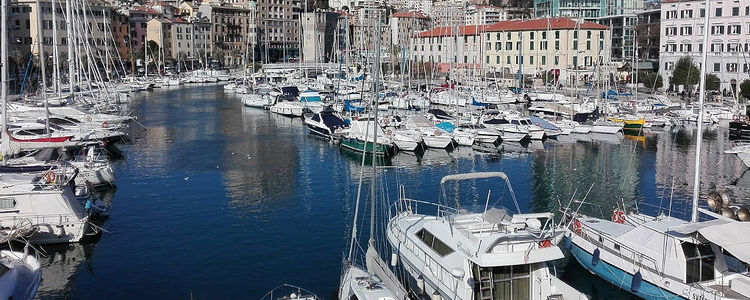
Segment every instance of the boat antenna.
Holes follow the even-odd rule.
[[[705,6],[704,23],[705,33],[703,37],[703,44],[700,75],[699,88],[699,111],[697,121],[697,134],[695,150],[694,182],[693,193],[693,200],[692,207],[691,222],[698,222],[698,209],[700,194],[700,172],[701,150],[703,124],[705,89],[707,54],[707,48],[710,31],[708,30],[710,7],[710,0],[705,0]]]
[[[371,180],[370,225],[370,235],[368,243],[368,247],[374,247],[375,239],[375,206],[377,167],[377,151],[378,107],[378,101],[380,73],[381,37],[381,16],[382,12],[379,8],[377,11],[378,16],[375,31],[375,58],[373,72],[374,79],[373,100],[371,108],[374,112],[373,137],[372,160],[372,170],[373,172]]]

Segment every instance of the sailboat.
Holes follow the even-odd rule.
[[[34,298],[41,280],[41,267],[39,261],[34,257],[25,253],[6,250],[0,251],[0,299],[11,299],[30,300]]]
[[[572,255],[583,267],[605,280],[637,296],[647,299],[747,299],[750,294],[750,277],[748,271],[750,252],[746,250],[750,243],[750,223],[739,222],[698,207],[700,192],[700,167],[703,124],[698,122],[695,156],[695,172],[691,220],[687,221],[667,215],[652,216],[640,213],[629,213],[622,209],[615,209],[610,220],[582,215],[576,210],[565,208],[566,230],[565,245],[570,248]],[[700,82],[705,82],[707,52],[703,49]],[[699,108],[702,115],[705,95],[705,84],[700,84]],[[699,221],[699,212],[713,218],[706,221]],[[703,36],[703,43],[707,45],[708,37],[708,32]],[[710,1],[705,2],[706,11],[710,11]],[[708,14],[705,14],[704,25],[708,26]]]
[[[355,207],[352,230],[347,257],[342,266],[342,274],[338,294],[338,300],[407,300],[407,292],[381,258],[376,248],[375,213],[377,182],[377,163],[378,154],[375,146],[371,148],[372,168],[370,198],[370,234],[365,255],[365,267],[359,266],[356,261],[357,249],[361,249],[356,241],[357,236],[359,205],[363,178],[366,153],[362,157],[358,191]],[[376,39],[376,57],[374,67],[375,82],[379,82],[380,64],[380,30],[377,30]],[[377,111],[374,100],[371,108],[374,113],[373,125],[377,126]],[[378,132],[373,130],[372,144],[378,144]],[[378,94],[378,84],[374,85],[374,95]],[[377,28],[380,29],[380,14],[378,14]]]

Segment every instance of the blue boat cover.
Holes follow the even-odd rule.
[[[489,107],[489,104],[485,103],[483,103],[476,101],[474,97],[472,97],[472,105],[476,106],[485,107]]]
[[[533,116],[529,116],[529,120],[531,120],[533,124],[534,124],[543,128],[543,129],[550,130],[559,130],[559,128],[546,120],[543,119],[532,115]]]
[[[437,127],[451,133],[455,130],[455,126],[452,123],[448,122],[443,122],[436,124],[436,128]]]
[[[362,107],[351,106],[350,100],[344,100],[345,104],[345,111],[354,112],[360,112],[364,111],[364,108]]]

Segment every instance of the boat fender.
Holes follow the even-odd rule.
[[[616,223],[623,224],[625,223],[625,215],[624,211],[620,210],[615,210],[612,215],[611,220]]]
[[[577,232],[577,234],[581,233],[582,229],[582,225],[578,219],[575,219],[573,223],[573,228],[576,234]]]
[[[396,252],[392,252],[391,261],[391,266],[393,267],[397,266],[398,260],[398,256]]]
[[[424,278],[421,274],[417,279],[417,287],[418,291],[417,292],[421,293],[420,294],[424,293],[424,291],[425,283]]]
[[[739,121],[739,117],[737,115],[733,115],[732,120],[733,118],[734,123],[735,122]]]
[[[47,183],[54,183],[56,178],[56,176],[53,172],[49,171],[48,171],[43,174],[43,177]]]
[[[436,130],[435,133],[436,136],[440,136],[443,134],[439,131],[441,130]]]
[[[631,284],[631,290],[633,293],[637,293],[640,290],[642,282],[642,275],[640,271],[637,271],[633,276]]]
[[[592,266],[596,267],[600,261],[600,251],[597,247],[593,253],[592,260]]]
[[[442,296],[436,291],[432,294],[431,300],[442,300]]]
[[[538,243],[538,248],[546,248],[551,246],[552,245],[550,240],[545,240]]]
[[[564,245],[565,249],[570,249],[572,245],[572,240],[570,236],[564,238]]]
[[[103,128],[107,128],[108,127],[108,123],[106,121],[101,123],[103,124],[101,125]]]

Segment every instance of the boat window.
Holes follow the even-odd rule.
[[[5,210],[11,210],[15,208],[16,206],[16,202],[14,198],[0,198],[0,211]]]
[[[688,243],[683,243],[682,247],[686,260],[686,283],[691,283],[705,281],[714,279],[714,266],[715,256],[709,244],[699,244],[699,245]]]
[[[416,234],[422,241],[430,247],[442,257],[443,257],[454,252],[454,250],[447,245],[428,231],[424,229],[420,229]]]
[[[474,285],[475,299],[482,300],[507,300],[530,299],[530,269],[529,265],[502,266],[496,267],[480,267],[473,264]]]
[[[58,125],[75,125],[75,123],[71,121],[65,119],[57,118],[51,118],[49,119],[50,123],[52,123]]]
[[[515,120],[513,120],[512,119],[511,124],[518,125],[519,125],[519,121]]]

